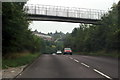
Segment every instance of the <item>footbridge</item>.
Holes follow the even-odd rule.
[[[25,11],[28,15],[28,19],[34,21],[53,21],[68,22],[78,23],[93,24],[97,24],[97,22],[101,20],[101,18],[106,12],[104,10],[90,9],[83,8],[79,8],[71,7],[73,8],[68,7],[56,6],[47,5],[33,4],[28,4],[24,6],[24,9]]]

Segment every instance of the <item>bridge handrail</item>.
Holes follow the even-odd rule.
[[[101,19],[101,18],[105,13],[106,15],[106,11],[104,10],[90,9],[82,8],[70,7],[56,6],[47,5],[33,4],[27,4],[26,6],[25,4],[24,10],[27,12],[25,13],[32,14],[36,15],[34,14],[41,15],[49,15],[56,16],[69,17],[80,18],[95,19]]]

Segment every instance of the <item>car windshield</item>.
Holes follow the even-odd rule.
[[[57,53],[62,53],[62,51],[57,51]]]
[[[56,52],[60,52],[62,51],[58,51]]]

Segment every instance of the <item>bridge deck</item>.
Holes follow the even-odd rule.
[[[24,8],[29,17],[28,16],[29,20],[34,20],[49,21],[55,21],[68,22],[81,23],[92,24],[96,24],[99,20],[100,22],[101,18],[105,13],[105,11],[101,10],[92,9],[78,8],[74,8],[64,7],[56,6],[40,5],[29,5],[31,4],[27,5],[26,4],[25,8]]]
[[[65,22],[79,23],[92,24],[99,24],[97,22],[101,20],[95,19],[90,19],[80,18],[66,17],[57,16],[43,15],[39,15],[35,14],[37,15],[31,14],[27,15],[30,17],[27,19],[34,21],[52,21]]]

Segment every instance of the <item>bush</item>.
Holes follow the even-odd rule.
[[[40,54],[38,53],[31,54],[29,53],[26,54],[24,53],[25,54],[21,53],[23,54],[18,53],[16,54],[12,54],[10,58],[10,55],[8,59],[4,59],[3,57],[2,63],[2,67],[3,69],[11,67],[16,67],[28,64],[38,57]]]

